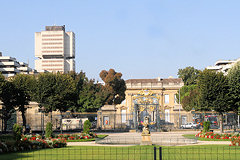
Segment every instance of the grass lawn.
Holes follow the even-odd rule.
[[[68,142],[84,142],[95,141],[95,138],[90,138],[92,139],[85,139],[71,140],[65,140]],[[108,136],[109,135],[97,135],[97,138],[104,138]]]
[[[196,139],[200,141],[230,141],[230,139],[213,139],[207,138],[195,137],[195,135],[193,134],[186,134],[184,135],[183,136],[183,137],[191,139]]]
[[[34,151],[19,153],[14,153],[4,154],[0,155],[0,160],[25,159],[29,159],[40,160],[45,159],[53,160],[84,159],[82,160],[91,159],[102,159],[117,160],[115,159],[126,160],[132,159],[140,160],[138,159],[147,160],[152,160],[154,155],[154,151],[153,146],[142,146],[120,147],[86,146],[70,146],[65,148],[45,149]],[[181,160],[190,159],[188,160],[197,159],[209,159],[216,160],[214,159],[223,160],[235,160],[239,159],[240,155],[240,147],[232,147],[224,145],[217,145],[199,146],[193,145],[195,146],[178,146],[168,147],[164,146],[162,149],[163,160],[173,160],[177,159]],[[159,149],[158,151],[159,146],[155,146],[157,147],[157,159],[159,159],[158,154],[159,156]]]

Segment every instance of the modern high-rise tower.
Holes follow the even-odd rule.
[[[38,72],[42,72],[46,71],[51,72],[59,72],[57,71],[64,73],[71,71],[75,71],[75,34],[72,32],[65,32],[65,25],[61,26],[47,26],[45,27],[45,31],[37,32],[35,34],[35,57],[39,58],[35,61],[35,68]]]

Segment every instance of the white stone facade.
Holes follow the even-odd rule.
[[[39,72],[47,71],[50,72],[63,72],[65,73],[71,71],[75,71],[75,34],[72,32],[65,32],[65,26],[46,26],[46,30],[41,32],[36,32],[35,35],[35,56],[39,59],[35,60],[35,69]]]

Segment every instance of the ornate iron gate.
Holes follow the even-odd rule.
[[[133,97],[134,101],[134,107],[133,111],[134,115],[133,117],[134,123],[136,130],[141,130],[142,128],[142,123],[144,120],[142,119],[146,116],[149,116],[150,123],[150,127],[149,127],[151,131],[158,131],[160,128],[160,124],[159,105],[159,97],[151,91],[147,90],[142,90],[137,95]]]

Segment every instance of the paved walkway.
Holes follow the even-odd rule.
[[[176,140],[184,139],[186,140],[190,140],[185,138],[181,135],[186,134],[196,134],[200,131],[178,131],[174,132],[174,131],[172,132],[152,132],[151,135],[152,139],[169,140],[170,142],[174,142]],[[101,133],[109,135],[108,138],[116,139],[122,139],[124,142],[124,140],[133,138],[134,139],[141,139],[141,133],[132,133],[127,132],[123,133]],[[97,144],[94,142],[68,142],[67,145],[70,146],[131,146],[133,145],[119,144],[115,145],[103,144]],[[190,143],[188,144],[183,144],[185,145],[217,145],[221,144],[228,145],[232,142],[228,141],[197,141],[197,143],[195,144]]]

